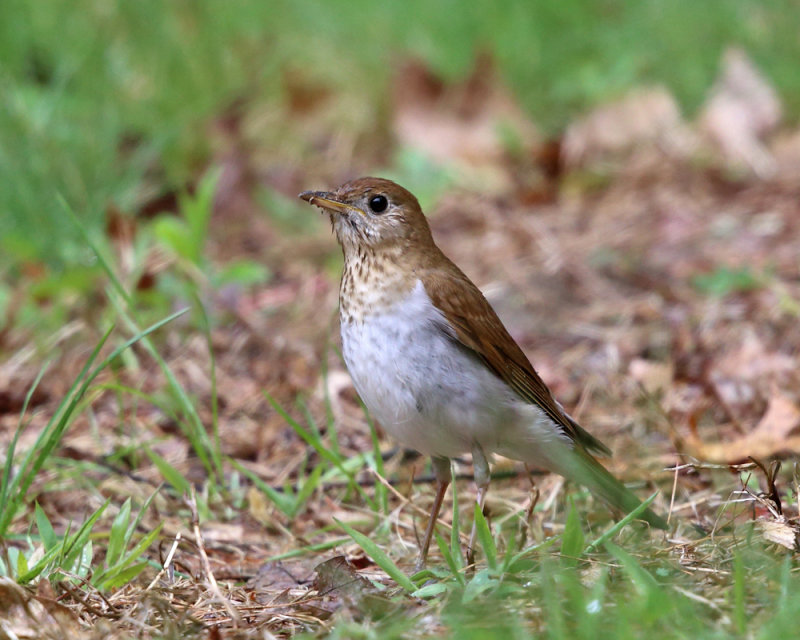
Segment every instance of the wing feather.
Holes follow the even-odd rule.
[[[610,451],[604,444],[581,427],[566,413],[537,373],[524,353],[511,336],[479,289],[454,265],[452,269],[430,269],[421,277],[426,291],[435,306],[442,312],[450,327],[442,327],[464,346],[477,354],[494,373],[504,381],[524,400],[538,406],[574,441],[587,450],[610,456]]]

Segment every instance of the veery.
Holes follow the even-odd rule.
[[[394,182],[377,178],[362,178],[347,183],[332,192],[305,191],[299,197],[329,213],[333,229],[344,254],[344,266],[339,299],[343,355],[355,387],[371,414],[401,443],[432,457],[437,486],[430,519],[422,541],[417,566],[424,566],[435,525],[451,475],[450,458],[470,451],[472,455],[478,503],[482,509],[491,476],[487,456],[495,453],[558,473],[583,485],[613,507],[629,513],[641,502],[595,459],[591,453],[610,455],[608,448],[574,421],[557,401],[477,287],[434,243],[430,228],[415,196]],[[666,528],[666,521],[648,509],[641,518],[657,528]],[[473,526],[467,557],[472,560],[475,531]]]

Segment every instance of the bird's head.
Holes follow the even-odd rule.
[[[335,233],[346,254],[359,248],[377,250],[381,248],[425,245],[432,242],[430,229],[415,196],[407,190],[392,181],[380,178],[364,177],[345,183],[333,191],[306,191],[298,195],[302,199],[328,212]]]

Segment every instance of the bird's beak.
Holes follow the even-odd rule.
[[[356,212],[362,215],[365,215],[360,209],[352,205],[342,202],[336,198],[335,194],[330,192],[316,191],[304,191],[297,196],[312,205],[314,205],[326,210],[342,214],[346,214],[350,212]]]

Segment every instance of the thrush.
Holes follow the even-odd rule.
[[[429,521],[420,546],[417,568],[424,566],[435,525],[451,476],[451,458],[468,452],[472,454],[477,503],[482,510],[490,480],[489,456],[494,453],[553,471],[584,486],[615,509],[628,513],[642,503],[598,462],[592,454],[611,455],[607,447],[578,424],[556,400],[479,289],[435,244],[429,225],[413,193],[387,179],[367,177],[345,183],[333,191],[305,191],[298,196],[328,213],[345,260],[339,295],[339,309],[343,356],[355,387],[370,412],[397,441],[431,457],[437,487]],[[666,521],[648,509],[640,517],[653,526],[666,529]],[[474,524],[468,548],[468,560],[472,560],[475,531]]]

